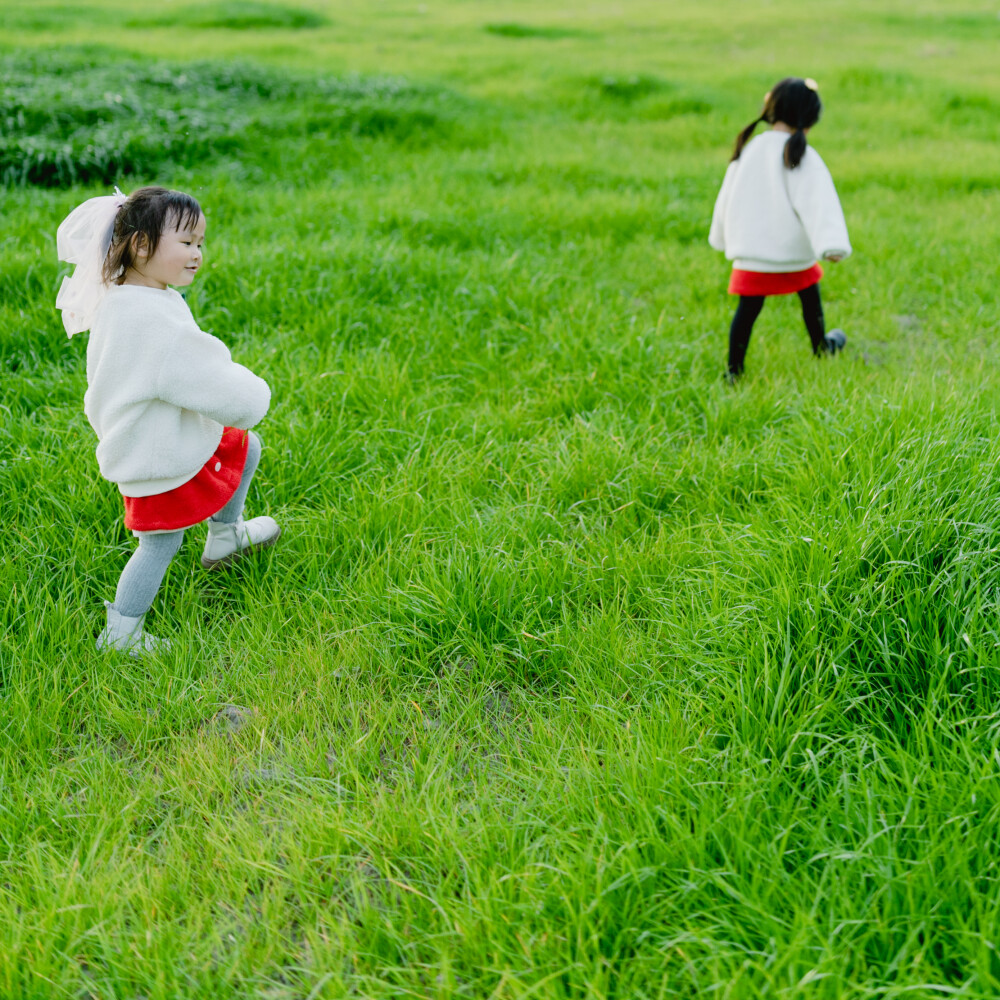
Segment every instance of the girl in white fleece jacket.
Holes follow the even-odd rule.
[[[118,485],[125,506],[125,525],[138,537],[138,546],[123,571],[96,645],[140,654],[167,644],[143,633],[143,620],[188,527],[208,519],[208,536],[201,562],[208,570],[225,566],[248,550],[273,545],[281,531],[272,517],[243,520],[243,505],[260,456],[260,441],[249,429],[265,417],[271,393],[264,381],[233,360],[223,342],[200,330],[183,298],[172,286],[189,286],[200,266],[206,221],[198,202],[188,194],[149,186],[131,194],[92,199],[77,208],[61,225],[56,237],[60,259],[77,264],[74,274],[65,280],[56,300],[69,335],[89,329],[85,412],[98,437],[97,456],[101,475]]]
[[[818,121],[822,108],[815,81],[786,77],[766,95],[761,116],[740,133],[714,209],[709,238],[710,245],[734,263],[728,291],[741,297],[731,325],[727,377],[732,382],[744,372],[744,359],[753,327],[768,295],[798,293],[805,323],[816,356],[842,350],[847,338],[839,328],[826,334],[819,285],[823,272],[818,260],[840,261],[852,253],[845,220],[829,170],[816,151],[808,146],[805,133]],[[759,123],[771,124],[771,130],[747,143]]]

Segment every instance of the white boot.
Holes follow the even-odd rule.
[[[96,646],[99,651],[109,649],[126,652],[131,656],[137,658],[145,654],[169,650],[171,644],[166,640],[156,638],[143,632],[144,615],[137,617],[125,617],[115,610],[111,602],[104,601],[107,611],[107,624],[96,640]]]
[[[268,548],[275,543],[282,531],[273,518],[266,516],[257,517],[245,522],[241,515],[236,522],[230,523],[208,521],[208,534],[201,562],[206,569],[221,568],[237,560],[248,550]]]

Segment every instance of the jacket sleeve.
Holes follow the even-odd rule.
[[[736,166],[738,161],[734,161],[729,164],[720,190],[715,203],[711,224],[709,238],[709,243],[712,248],[718,251],[725,252],[725,215],[728,205]]]
[[[787,171],[788,189],[793,208],[802,222],[816,257],[821,259],[829,256],[849,257],[852,252],[844,216],[830,172],[817,152],[808,147],[799,168]]]
[[[193,323],[178,331],[164,357],[158,373],[156,390],[158,398],[177,406],[197,412],[222,424],[242,429],[252,428],[266,415],[270,402],[270,389],[265,381],[232,360],[228,348],[218,339],[202,331]]]

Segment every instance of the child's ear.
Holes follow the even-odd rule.
[[[133,253],[136,258],[144,258],[148,256],[148,242],[145,234],[137,232],[133,234],[130,240]]]

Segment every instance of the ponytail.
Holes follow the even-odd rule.
[[[742,150],[751,137],[758,124],[765,120],[763,116],[762,116],[751,123],[740,132],[736,139],[732,156],[731,157],[731,162],[739,159]]]
[[[804,129],[799,126],[792,134],[787,141],[784,148],[783,158],[785,166],[789,169],[795,169],[800,163],[806,150],[807,145],[807,141]]]

